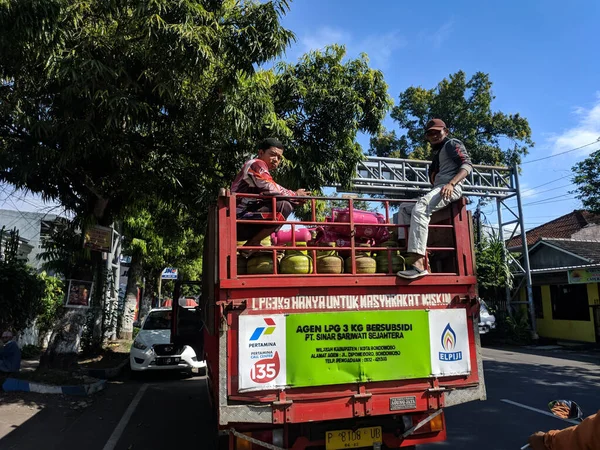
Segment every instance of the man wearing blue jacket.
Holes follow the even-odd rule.
[[[425,265],[426,246],[428,235],[428,226],[432,214],[462,197],[462,181],[472,172],[472,164],[464,144],[460,140],[448,137],[448,130],[445,123],[440,119],[432,119],[427,123],[425,135],[433,150],[433,159],[429,173],[429,179],[433,187],[431,191],[422,197],[416,203],[404,203],[400,205],[400,224],[411,224],[408,233],[407,252],[416,256],[416,260],[406,270],[398,272],[398,276],[407,279],[415,279],[429,274]]]
[[[17,343],[13,339],[13,334],[9,331],[4,331],[1,338],[4,345],[0,351],[0,372],[9,373],[17,372],[20,370],[21,358],[21,352]]]

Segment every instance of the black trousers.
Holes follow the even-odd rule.
[[[275,232],[281,228],[281,225],[271,226],[264,224],[259,224],[237,223],[237,241],[246,241],[251,239],[263,230],[269,229]],[[267,214],[272,213],[272,203],[270,202],[258,202],[240,215],[238,215],[238,219],[242,218],[252,220],[265,220]],[[294,209],[293,205],[287,200],[276,200],[276,212],[281,214],[286,220]]]

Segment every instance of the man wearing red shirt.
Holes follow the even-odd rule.
[[[270,171],[276,169],[282,161],[283,145],[279,140],[272,138],[267,138],[258,145],[258,157],[246,162],[232,183],[231,189],[232,193],[243,193],[260,194],[266,196],[304,196],[308,194],[304,188],[292,191],[281,186],[273,180]],[[261,200],[254,198],[237,198],[236,215],[238,219],[251,220],[267,220],[272,218],[272,202],[268,200]],[[237,241],[247,241],[245,246],[259,246],[261,241],[282,226],[271,226],[263,224],[246,224],[237,225]],[[301,202],[288,199],[277,199],[275,210],[277,214],[277,220],[286,220],[294,209],[293,205]]]

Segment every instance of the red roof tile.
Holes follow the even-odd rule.
[[[530,230],[526,232],[527,238],[527,243],[530,248],[533,245],[541,238],[571,238],[571,236],[589,224],[596,224],[600,223],[600,215],[583,210],[576,210],[572,212]],[[522,235],[519,235],[506,242],[508,248],[520,247],[522,244]]]

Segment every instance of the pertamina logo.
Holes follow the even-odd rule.
[[[250,378],[256,383],[264,384],[272,381],[280,374],[281,364],[277,349],[277,341],[272,339],[265,341],[259,342],[263,337],[273,335],[276,329],[276,322],[271,318],[263,318],[266,325],[257,327],[253,332],[249,340],[249,346],[258,351],[261,358],[250,368]]]
[[[457,345],[457,339],[456,334],[450,325],[450,323],[448,323],[441,335],[441,340],[442,348],[446,351],[442,352],[439,352],[439,360],[442,361],[451,362],[458,361],[462,360],[462,351],[453,351]]]
[[[250,338],[250,341],[255,341],[259,340],[261,336],[266,335],[272,335],[276,328],[274,320],[270,318],[263,318],[267,326],[265,327],[257,327]]]

